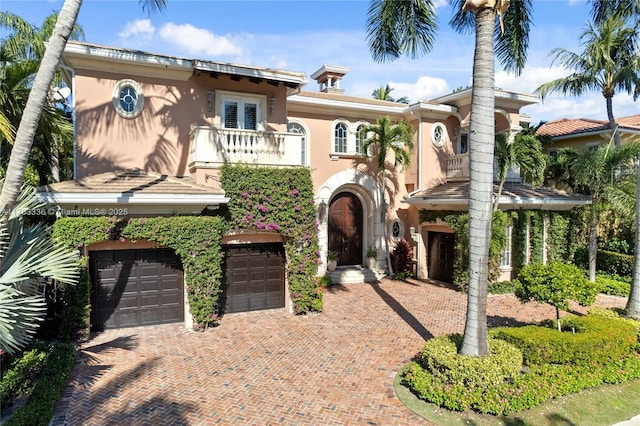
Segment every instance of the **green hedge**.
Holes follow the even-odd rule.
[[[633,255],[629,255],[603,250],[598,250],[596,257],[596,270],[607,274],[628,277],[632,275],[634,259]],[[588,248],[582,247],[577,249],[574,255],[574,261],[576,265],[584,269],[588,269]]]
[[[505,415],[534,407],[546,401],[586,389],[598,387],[604,384],[617,384],[640,378],[640,354],[634,353],[625,357],[613,360],[608,364],[595,367],[591,365],[555,365],[551,364],[531,366],[527,372],[510,381],[506,381],[499,385],[468,388],[463,385],[446,383],[433,375],[416,362],[411,363],[402,371],[403,384],[421,399],[447,409],[457,411],[473,410],[477,412],[495,415]]]
[[[43,349],[45,354],[44,365],[39,375],[34,382],[27,403],[15,411],[11,417],[5,422],[5,426],[45,426],[49,424],[53,416],[62,391],[66,385],[75,362],[76,352],[73,344],[55,343],[47,346]]]
[[[596,275],[596,284],[599,292],[604,294],[627,297],[629,296],[631,285],[630,283],[617,280],[599,275]]]
[[[532,325],[520,327],[503,327],[492,330],[491,335],[496,338],[504,340],[519,348],[523,354],[525,364],[530,365],[543,364],[606,365],[612,361],[629,354],[636,347],[637,339],[636,331],[633,325],[621,319],[610,318],[594,315],[580,317],[568,316],[563,319],[563,333],[551,327]]]
[[[0,408],[5,408],[11,405],[16,397],[27,396],[33,386],[33,382],[44,366],[46,355],[43,345],[36,345],[35,348],[23,352],[22,356],[14,360],[9,368],[3,372],[0,382]]]

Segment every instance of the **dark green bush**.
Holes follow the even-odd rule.
[[[426,342],[421,351],[419,358],[420,365],[438,379],[451,385],[457,385],[469,388],[484,386],[494,386],[506,380],[511,380],[519,374],[522,367],[522,355],[519,350],[504,341],[493,339],[489,340],[490,355],[483,357],[476,357],[459,355],[458,351],[462,341],[462,335],[452,335],[433,338]]]
[[[45,426],[49,424],[54,412],[62,391],[66,385],[75,362],[76,352],[72,344],[55,343],[47,346],[45,350],[46,354],[42,371],[35,381],[29,398],[26,404],[18,409],[6,422],[4,426]]]
[[[586,365],[592,364],[605,365],[632,352],[637,342],[636,331],[632,324],[620,319],[610,318],[594,315],[580,317],[568,316],[563,322],[563,328],[567,331],[560,332],[550,327],[531,325],[520,327],[503,327],[492,330],[491,335],[496,338],[505,340],[521,350],[526,365],[545,364],[563,364]]]
[[[596,270],[607,274],[616,275],[627,277],[631,276],[633,268],[633,256],[604,250],[598,250],[596,257]],[[585,246],[575,251],[574,258],[574,263],[582,269],[588,269],[588,250]]]
[[[25,351],[22,356],[14,360],[9,368],[4,372],[0,381],[0,408],[4,408],[11,405],[16,397],[24,396],[28,394],[33,385],[33,381],[41,371],[44,365],[46,354],[42,345],[37,345],[33,349]]]
[[[488,292],[491,294],[503,294],[514,293],[517,283],[514,279],[509,281],[505,281],[493,282],[488,284]]]

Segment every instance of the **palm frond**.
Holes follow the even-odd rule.
[[[503,21],[504,33],[499,25],[496,25],[494,36],[496,51],[496,56],[505,71],[512,72],[517,76],[519,76],[525,65],[527,58],[527,52],[529,45],[529,39],[530,27],[533,21],[532,4],[531,0],[511,0],[509,7],[506,9],[502,17]]]
[[[435,16],[435,8],[431,0],[409,0],[405,1],[385,0],[372,0],[368,9],[366,26],[367,32],[366,40],[373,58],[376,62],[383,62],[398,59],[403,53],[415,58],[430,51],[433,45],[437,28]]]
[[[40,322],[46,310],[46,304],[42,296],[30,296],[26,297],[12,287],[0,283],[0,348],[10,353],[15,353],[23,347],[27,345],[37,330]]]

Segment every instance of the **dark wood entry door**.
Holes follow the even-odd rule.
[[[362,263],[363,225],[363,218],[362,205],[359,199],[353,194],[344,192],[339,194],[332,200],[329,208],[328,237],[328,249],[339,253],[338,265],[354,265]]]
[[[455,238],[454,233],[428,232],[428,268],[429,278],[435,279],[441,281],[451,283],[453,282],[454,256],[454,246]]]

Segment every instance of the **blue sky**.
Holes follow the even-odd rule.
[[[351,69],[341,84],[348,95],[369,97],[375,88],[388,83],[394,89],[394,97],[408,96],[410,100],[429,99],[445,94],[458,87],[470,85],[474,42],[473,34],[458,35],[447,25],[452,13],[445,0],[436,0],[439,28],[434,49],[426,55],[414,60],[404,57],[389,63],[378,64],[372,60],[366,42],[365,23],[369,0],[327,0],[317,1],[295,0],[228,1],[210,0],[167,0],[167,9],[162,13],[155,13],[148,17],[142,10],[137,0],[84,0],[78,21],[84,28],[87,42],[184,57],[278,68],[304,72],[308,76],[324,64],[345,66]],[[550,50],[558,46],[579,52],[579,36],[588,21],[589,7],[585,0],[534,0],[534,25],[531,30],[527,67],[519,78],[505,73],[496,63],[496,87],[528,94],[542,83],[566,75],[567,71],[551,65]],[[606,118],[605,101],[599,91],[578,98],[552,95],[541,104],[524,108],[523,112],[531,115],[534,123],[565,117]],[[63,1],[17,0],[1,0],[0,8],[18,15],[38,26],[47,15],[61,7]],[[614,115],[621,116],[640,113],[640,107],[626,93],[614,96]],[[305,90],[317,90],[316,82],[310,81]]]

